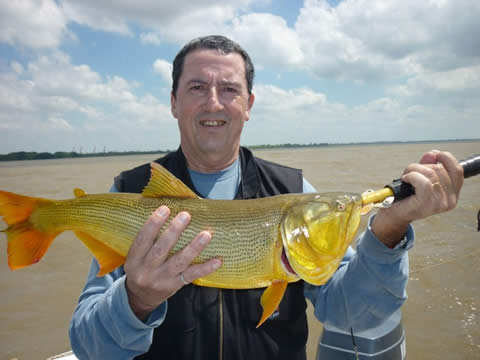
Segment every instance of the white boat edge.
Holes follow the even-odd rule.
[[[69,351],[62,353],[48,358],[47,360],[78,360],[78,358],[74,355],[72,351]]]

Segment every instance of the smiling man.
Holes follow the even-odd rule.
[[[349,248],[340,266],[329,281],[323,286],[313,286],[301,281],[289,284],[278,309],[260,328],[255,327],[262,314],[260,299],[264,289],[235,290],[200,287],[190,283],[196,279],[211,273],[221,266],[221,260],[214,258],[202,264],[192,264],[213,236],[205,230],[196,235],[183,250],[170,257],[168,253],[192,219],[187,212],[179,212],[162,233],[162,228],[169,218],[170,210],[163,205],[152,214],[132,244],[124,265],[103,277],[97,277],[98,263],[94,260],[85,286],[71,322],[70,337],[73,350],[79,359],[271,359],[305,360],[308,331],[306,313],[306,297],[312,302],[318,319],[344,329],[361,330],[376,326],[401,307],[406,298],[408,267],[407,250],[412,247],[414,239],[411,221],[454,208],[464,179],[462,169],[452,154],[432,151],[425,154],[418,164],[409,164],[402,179],[415,187],[415,195],[377,213],[357,242],[356,252]],[[303,177],[301,171],[257,158],[247,149],[239,146],[243,127],[249,119],[254,100],[252,90],[254,67],[248,55],[238,44],[222,36],[209,36],[192,40],[177,55],[173,64],[173,83],[171,97],[172,114],[178,121],[182,141],[178,150],[156,160],[202,197],[214,199],[254,199],[286,193],[313,192],[313,188]],[[141,192],[150,177],[150,166],[146,164],[116,176],[112,191]]]
[[[245,123],[249,118],[249,113],[254,101],[254,96],[247,84],[245,62],[241,55],[235,52],[221,54],[216,50],[200,49],[191,53],[184,59],[182,76],[174,80],[171,101],[172,114],[178,121],[180,132],[182,150],[187,160],[189,168],[202,172],[213,172],[225,169],[237,159],[240,145],[240,137]]]

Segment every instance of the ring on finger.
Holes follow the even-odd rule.
[[[180,272],[179,275],[180,279],[183,283],[184,285],[188,285],[189,283],[185,280],[182,272]]]
[[[432,186],[434,189],[440,190],[442,187],[440,183],[441,182],[436,181],[438,182],[433,183]]]

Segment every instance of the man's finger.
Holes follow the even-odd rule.
[[[139,232],[133,242],[129,250],[127,258],[136,259],[143,259],[149,252],[155,242],[158,233],[167,220],[170,212],[167,206],[161,206],[153,212],[151,216],[147,220],[144,226]]]
[[[457,160],[451,153],[447,152],[440,152],[437,157],[437,161],[443,165],[447,172],[451,182],[454,188],[454,191],[458,193],[463,184],[464,179],[463,174],[463,169]]]
[[[208,244],[212,237],[210,233],[206,231],[202,231],[192,240],[193,241],[171,258],[168,265],[170,269],[168,270],[173,274],[177,274],[183,272],[193,261],[202,251]]]
[[[220,259],[215,258],[201,264],[193,264],[191,265],[181,273],[185,282],[190,283],[199,278],[206,276],[215,271],[220,267],[222,263]],[[183,281],[179,275],[179,281],[181,282],[181,286],[185,285]]]
[[[433,150],[423,154],[423,155],[419,162],[421,164],[433,164],[437,162],[437,156],[438,152],[437,150]]]
[[[189,223],[191,218],[187,212],[179,212],[172,220],[164,232],[156,236],[156,240],[147,256],[146,261],[150,264],[155,267],[165,262],[166,258],[167,258],[170,251],[174,246],[180,237],[181,233],[185,230]]]

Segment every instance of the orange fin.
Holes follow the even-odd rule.
[[[282,299],[287,287],[288,282],[283,280],[276,280],[266,289],[262,295],[261,300],[261,304],[263,309],[263,313],[261,318],[259,322],[256,327],[258,328],[260,326],[271,316],[278,307]]]
[[[39,261],[44,255],[53,240],[60,232],[54,232],[42,231],[34,226],[29,220],[30,216],[40,206],[48,205],[51,201],[46,199],[30,197],[3,191],[0,191],[0,215],[9,227],[1,231],[6,233],[8,240],[8,265],[13,270],[22,268],[33,264]]]
[[[177,178],[162,166],[157,163],[153,162],[151,164],[151,177],[147,185],[142,192],[142,196],[147,197],[165,197],[188,198],[198,199],[199,197],[180,180]]]
[[[17,224],[26,221],[38,206],[43,203],[50,203],[51,201],[46,199],[31,197],[26,196],[4,191],[0,191],[0,216],[2,216],[7,225]]]
[[[8,239],[8,265],[13,270],[23,268],[38,262],[45,254],[54,238],[61,232],[45,233],[34,228],[28,221],[22,223],[13,225],[4,230],[6,232]]]
[[[117,268],[122,265],[125,261],[125,257],[119,254],[111,248],[106,245],[100,241],[88,234],[80,231],[75,231],[75,235],[84,243],[93,254],[99,263],[100,269],[97,276],[101,277],[109,273]]]

